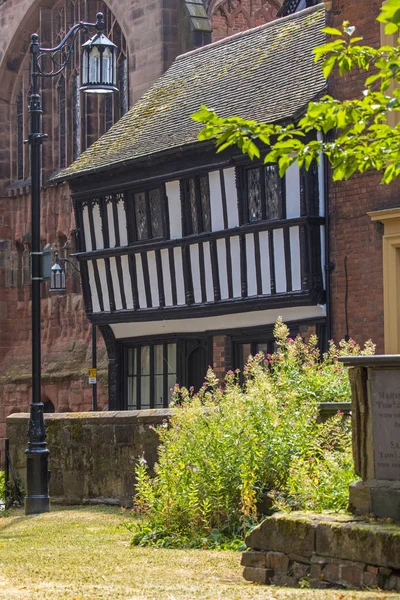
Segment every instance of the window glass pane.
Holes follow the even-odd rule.
[[[142,374],[141,381],[141,392],[140,396],[141,402],[141,409],[150,408],[150,377],[149,375],[143,376]]]
[[[150,348],[149,346],[145,346],[141,348],[141,375],[149,375],[150,373]]]
[[[189,229],[188,233],[199,233],[198,218],[197,210],[196,191],[195,179],[190,179],[188,182],[188,189],[190,208],[190,220]]]
[[[256,353],[262,352],[265,354],[269,353],[268,352],[268,344],[266,343],[257,343],[256,346]]]
[[[128,376],[137,375],[137,349],[135,348],[130,348],[128,351]]]
[[[154,238],[163,236],[163,223],[161,201],[161,193],[160,189],[149,190],[150,213],[151,217],[152,237]]]
[[[262,219],[261,191],[260,170],[259,168],[255,169],[251,169],[247,171],[247,178],[248,200],[248,214],[249,222],[258,221]]]
[[[163,345],[158,345],[154,346],[154,373],[160,375],[163,373]]]
[[[129,377],[128,380],[128,410],[133,410],[137,409],[137,377]]]
[[[154,388],[154,395],[155,393],[154,404],[155,408],[158,408],[163,407],[163,376],[161,375],[156,375],[155,377]]]
[[[168,398],[170,402],[172,395],[173,391],[171,391],[174,387],[177,382],[176,375],[174,374],[169,374],[168,377],[168,394],[169,394]]]
[[[200,186],[200,194],[202,214],[203,224],[203,231],[211,231],[211,219],[210,200],[210,196],[208,175],[199,178]]]
[[[147,239],[148,237],[148,229],[146,211],[146,205],[145,192],[134,194],[135,211],[137,238],[138,240]]]
[[[248,359],[251,354],[251,345],[250,343],[248,344],[242,344],[242,352],[243,366],[247,363]]]
[[[176,344],[168,344],[168,373],[171,374],[175,374],[176,372]]]
[[[280,180],[278,169],[276,165],[267,165],[265,168],[265,191],[266,211],[268,219],[278,219],[282,218],[281,205],[281,178]]]

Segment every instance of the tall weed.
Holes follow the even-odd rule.
[[[266,356],[260,354],[250,358],[244,370],[244,385],[240,384],[239,373],[228,372],[223,388],[212,371],[208,372],[205,384],[198,394],[184,388],[175,387],[173,402],[175,409],[171,420],[157,429],[160,438],[159,457],[154,476],[150,474],[143,458],[136,467],[135,510],[144,517],[133,526],[135,544],[147,545],[197,547],[229,547],[232,539],[243,539],[244,534],[254,525],[268,502],[281,509],[342,509],[347,505],[347,485],[355,478],[351,457],[351,441],[349,424],[340,413],[322,424],[318,418],[318,403],[326,401],[350,401],[350,391],[345,368],[338,361],[339,355],[372,354],[375,348],[369,341],[362,350],[353,341],[330,344],[329,351],[321,358],[315,336],[306,344],[300,337],[289,339],[287,327],[279,320],[275,326],[276,352]]]

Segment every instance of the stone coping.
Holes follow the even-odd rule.
[[[151,422],[160,420],[171,417],[172,413],[172,409],[151,409],[147,410],[140,410],[83,412],[57,413],[50,413],[44,414],[44,421],[74,421],[79,420],[88,424],[111,423]],[[17,424],[29,420],[31,414],[27,413],[16,413],[6,417],[6,424]]]
[[[250,549],[260,551],[270,551],[295,554],[306,558],[312,562],[312,557],[319,556],[352,561],[362,561],[367,564],[400,570],[400,524],[386,520],[372,519],[341,513],[327,513],[322,514],[310,513],[278,513],[266,519],[249,534],[246,539],[246,544]]]
[[[371,355],[369,356],[351,356],[339,357],[339,361],[348,366],[359,367],[381,368],[390,367],[396,367],[400,368],[400,355]]]

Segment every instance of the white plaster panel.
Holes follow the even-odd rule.
[[[254,234],[248,234],[245,236],[246,244],[246,251],[247,283],[247,292],[248,296],[253,296],[257,295],[256,267],[255,260],[255,255]]]
[[[300,176],[299,169],[297,164],[292,164],[286,172],[285,176],[286,188],[286,216],[289,220],[289,218],[296,218],[300,217]]]
[[[199,244],[194,244],[190,246],[190,255],[192,276],[194,299],[195,303],[201,303],[202,299],[201,292],[200,265],[199,260]]]
[[[211,222],[213,231],[220,230],[224,229],[223,208],[222,199],[220,171],[213,171],[209,173],[210,200],[211,212]]]
[[[116,310],[122,310],[123,306],[122,305],[121,291],[119,281],[116,263],[116,259],[112,256],[110,259],[110,266],[113,288],[114,294],[115,306]]]
[[[96,202],[93,206],[93,221],[95,233],[96,245],[97,249],[104,249],[104,241],[102,229],[102,225],[99,206]]]
[[[250,311],[218,315],[220,316],[186,319],[188,318],[157,321],[124,323],[110,325],[117,339],[164,334],[176,334],[192,332],[192,333],[249,327],[254,326],[263,326],[275,323],[278,317],[282,317],[284,322],[297,321],[304,319],[326,317],[326,307],[320,305],[289,308],[273,309],[262,311]]]
[[[219,275],[220,291],[221,299],[228,299],[229,297],[228,279],[227,274],[226,249],[226,243],[225,239],[219,239],[216,243],[217,251],[218,267]]]
[[[284,248],[284,242],[283,229],[278,229],[273,231],[274,257],[275,274],[275,278],[276,292],[278,293],[287,292],[286,279],[285,259]]]
[[[124,204],[121,199],[117,204],[118,219],[118,223],[120,239],[120,246],[124,246],[128,245],[127,226],[127,222]]]
[[[84,235],[85,241],[86,251],[92,251],[92,246],[90,233],[89,216],[89,211],[88,206],[84,206],[82,211],[83,219]]]
[[[174,250],[174,259],[176,279],[177,297],[177,301],[178,305],[182,305],[186,304],[185,295],[184,281],[183,268],[183,262],[182,251],[181,247],[175,247]]]
[[[292,290],[297,291],[301,290],[301,265],[300,246],[300,242],[299,227],[291,227],[289,231],[290,241],[291,275],[292,273]]]
[[[152,305],[154,308],[159,307],[159,292],[157,271],[156,262],[156,258],[155,251],[149,251],[147,254],[148,266],[149,274]]]
[[[170,239],[177,239],[182,237],[182,218],[181,211],[180,188],[179,181],[172,181],[166,183],[166,193],[168,201],[168,205],[170,229]]]
[[[103,299],[104,312],[110,312],[110,304],[107,283],[106,272],[105,267],[105,263],[104,259],[98,259],[97,263]]]
[[[262,287],[262,293],[265,295],[271,295],[270,263],[268,235],[268,232],[259,232],[260,256],[261,269]]]
[[[115,238],[115,229],[113,211],[112,204],[111,202],[106,205],[107,207],[107,218],[108,222],[109,234],[110,248],[115,247],[116,243]]]
[[[165,306],[172,306],[173,304],[171,278],[169,259],[169,254],[167,249],[162,249],[161,252],[162,271],[163,277],[164,290]]]
[[[141,254],[135,254],[136,269],[137,277],[138,299],[140,308],[148,308],[147,303],[145,291],[144,278]]]
[[[206,288],[206,297],[208,302],[214,302],[214,291],[212,273],[210,243],[206,241],[203,245],[204,255],[205,272]]]
[[[93,261],[87,261],[89,281],[90,288],[92,301],[92,309],[94,313],[100,312],[100,307],[94,275],[93,265]]]
[[[235,168],[228,168],[223,171],[224,176],[226,199],[227,205],[228,223],[228,227],[231,228],[235,227],[239,225],[238,210],[238,206],[237,191],[235,177]]]
[[[241,273],[240,250],[239,236],[235,236],[230,238],[231,257],[232,269],[232,279],[233,297],[236,298],[241,297]]]
[[[132,285],[130,273],[129,269],[128,256],[121,256],[121,261],[123,276],[123,281],[126,301],[127,309],[133,309],[133,304]]]

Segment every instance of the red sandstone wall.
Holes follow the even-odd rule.
[[[333,337],[338,340],[346,334],[345,301],[346,289],[345,260],[347,256],[348,311],[349,335],[361,343],[370,338],[377,343],[377,352],[384,352],[382,253],[382,227],[371,222],[367,212],[399,205],[400,183],[387,186],[381,185],[379,174],[371,174],[353,177],[347,182],[330,183],[331,260],[336,265],[332,275]],[[329,14],[330,25],[337,27],[345,20],[349,20],[363,37],[366,44],[376,46],[380,45],[380,28],[375,19],[382,4],[382,0],[359,0],[353,3],[346,0],[334,0],[332,10]],[[341,79],[336,72],[329,80],[330,94],[340,98],[350,98],[358,96],[363,88],[364,75],[356,72]]]
[[[217,41],[231,35],[257,26],[262,25],[275,19],[281,3],[276,0],[218,0],[210,3],[210,19],[213,30],[212,37],[212,41]]]

